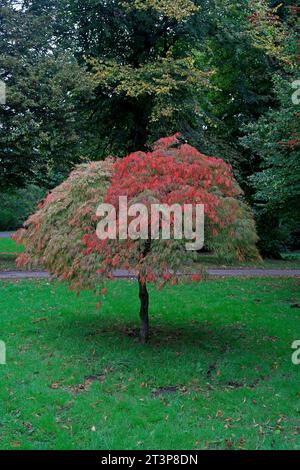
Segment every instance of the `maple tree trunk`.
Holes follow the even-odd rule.
[[[149,336],[149,319],[148,315],[149,301],[149,295],[147,289],[146,282],[142,282],[140,278],[139,279],[139,287],[140,309],[140,317],[141,321],[140,332],[140,340],[143,345],[148,340]]]

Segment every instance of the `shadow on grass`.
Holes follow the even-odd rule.
[[[251,332],[240,324],[227,324],[219,327],[212,322],[204,321],[178,327],[173,324],[152,322],[151,337],[147,345],[141,345],[138,340],[136,322],[125,322],[121,319],[117,324],[110,319],[102,319],[102,327],[98,321],[86,318],[74,321],[68,319],[58,322],[52,320],[47,327],[47,334],[43,339],[59,357],[65,357],[65,366],[70,366],[80,382],[90,377],[96,377],[95,381],[107,371],[114,377],[120,373],[139,375],[142,382],[145,377],[152,377],[154,387],[184,386],[191,387],[191,381],[198,379],[205,389],[218,388],[236,389],[246,387],[253,389],[270,378],[277,371],[272,371],[272,360],[274,352],[272,344],[266,349],[262,342],[253,346]],[[64,341],[57,340],[62,330]],[[52,339],[51,344],[47,337],[49,334]]]
[[[68,346],[76,348],[76,344],[87,343],[91,346],[104,348],[113,343],[117,343],[119,348],[137,348],[148,350],[161,348],[165,350],[174,351],[184,350],[188,351],[192,349],[191,353],[211,351],[222,354],[229,350],[238,349],[245,351],[249,346],[247,339],[251,334],[244,325],[237,322],[233,324],[225,324],[220,327],[212,322],[206,321],[187,320],[186,325],[182,326],[182,321],[178,327],[175,323],[170,324],[152,319],[150,326],[150,338],[146,345],[141,345],[139,341],[139,326],[137,321],[125,321],[121,316],[119,320],[102,317],[98,320],[87,318],[76,319],[64,318],[57,323],[53,316],[47,327],[47,332],[53,337],[60,336],[63,329],[64,342],[69,342]]]

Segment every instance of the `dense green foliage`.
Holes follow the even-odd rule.
[[[4,192],[0,193],[0,231],[10,230],[14,230],[21,227],[30,214],[36,210],[38,205],[38,202],[45,196],[46,190],[32,184],[31,184],[23,188],[13,188]]]
[[[263,248],[265,253],[271,255],[279,251],[288,244],[297,244],[295,239],[300,232],[300,210],[299,206],[300,188],[300,141],[298,137],[300,133],[300,124],[299,113],[295,113],[295,107],[291,100],[291,82],[276,76],[275,87],[280,105],[277,110],[271,110],[262,117],[255,123],[248,126],[249,136],[243,139],[244,144],[248,146],[262,158],[262,169],[251,177],[251,181],[256,191],[255,196],[255,205],[258,221],[261,227],[261,236],[264,243]]]
[[[269,37],[265,46],[270,57],[277,57],[283,67],[273,78],[273,84],[276,106],[267,110],[256,122],[249,123],[245,129],[247,134],[242,140],[243,145],[260,157],[261,164],[259,170],[249,179],[255,191],[254,199],[260,231],[262,248],[265,254],[278,254],[282,247],[289,245],[299,246],[300,220],[299,198],[300,194],[300,100],[298,100],[300,84],[297,80],[299,76],[298,56],[299,50],[299,21],[295,14],[288,17],[288,23],[283,25],[276,16],[269,26]],[[256,27],[256,39],[259,46],[262,39],[261,34],[268,30],[268,26],[264,21]]]
[[[176,0],[69,0],[25,0],[21,1],[3,0],[0,9],[0,79],[7,83],[7,104],[0,106],[0,186],[3,191],[9,186],[25,186],[32,183],[52,188],[68,174],[75,164],[87,159],[102,159],[111,154],[121,156],[138,149],[145,149],[161,136],[181,132],[190,144],[196,146],[202,153],[219,156],[231,164],[249,203],[255,207],[263,252],[275,255],[279,249],[296,246],[299,226],[288,214],[292,205],[285,189],[293,186],[292,197],[296,198],[299,175],[298,146],[288,147],[278,143],[290,139],[280,128],[291,129],[297,135],[299,105],[291,104],[291,83],[299,78],[299,11],[297,0],[278,1],[274,0]],[[293,181],[288,178],[292,167]],[[273,125],[279,131],[272,134]]]
[[[69,47],[62,46],[53,39],[54,27],[50,13],[35,11],[34,7],[24,10],[14,10],[13,1],[5,0],[0,6],[0,79],[6,83],[7,96],[5,105],[0,106],[0,190],[12,186],[23,186],[31,182],[48,187],[54,185],[64,177],[67,169],[80,159],[88,133],[84,125],[84,119],[79,117],[80,100],[86,98],[89,91],[89,85],[84,69],[79,66]]]

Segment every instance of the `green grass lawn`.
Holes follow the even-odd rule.
[[[22,245],[17,245],[15,241],[9,238],[0,238],[0,253],[3,254],[12,254],[19,253],[24,251],[24,249]]]
[[[0,366],[0,449],[7,449],[245,449],[300,449],[300,367],[291,363],[291,343],[300,337],[300,309],[295,306],[299,301],[299,279],[227,279],[167,288],[159,292],[151,288],[151,315],[152,337],[147,345],[141,346],[134,335],[138,324],[138,302],[136,282],[116,281],[110,283],[107,296],[100,311],[95,310],[96,297],[87,292],[77,297],[62,285],[45,281],[1,282],[0,287],[1,339],[7,343],[7,366]]]
[[[7,271],[21,269],[16,266],[15,258],[17,254],[24,251],[24,247],[21,245],[17,245],[15,241],[9,238],[0,238],[0,271]]]
[[[12,239],[0,238],[0,271],[4,271],[23,270],[23,268],[17,267],[16,262],[16,258],[17,254],[24,251],[24,247],[17,245]]]

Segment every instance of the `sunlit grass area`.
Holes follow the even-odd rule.
[[[16,258],[17,254],[24,251],[24,247],[21,245],[17,245],[15,241],[9,238],[0,238],[0,271],[7,271],[19,269],[16,265]]]
[[[0,254],[12,254],[19,253],[24,251],[24,247],[21,245],[17,245],[15,241],[10,238],[0,238]]]

